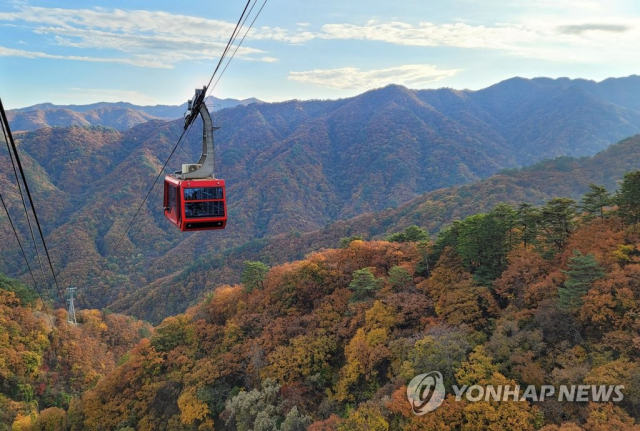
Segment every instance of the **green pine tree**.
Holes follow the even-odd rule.
[[[507,265],[507,255],[515,245],[516,241],[514,230],[516,226],[517,214],[511,207],[502,203],[487,214],[478,214],[467,218],[460,223],[459,234],[455,250],[463,260],[466,269],[474,274],[477,281],[482,284],[488,284],[493,280],[501,275]]]
[[[428,232],[424,229],[416,225],[411,225],[401,232],[390,235],[387,239],[390,242],[412,242],[427,241],[429,240],[429,236]]]
[[[539,223],[541,229],[541,233],[545,243],[557,251],[563,249],[574,228],[574,224],[573,220],[576,215],[576,201],[566,198],[554,198],[541,208]]]
[[[349,289],[353,291],[352,301],[356,302],[365,300],[369,298],[373,292],[379,288],[382,280],[376,278],[369,268],[365,268],[354,271],[352,280],[349,285]]]
[[[583,196],[581,200],[581,209],[586,215],[586,219],[592,219],[596,217],[603,219],[605,218],[604,208],[612,204],[612,198],[610,193],[608,193],[605,187],[591,183],[590,186],[590,191]]]
[[[429,259],[432,257],[430,255],[431,245],[430,241],[424,240],[426,241],[419,241],[417,244],[417,248],[419,252],[421,257],[419,262],[417,263],[415,272],[417,275],[428,276],[430,275],[430,263]]]
[[[245,287],[246,291],[250,292],[256,288],[263,289],[263,282],[270,268],[262,262],[256,261],[244,261],[244,268],[241,274],[241,280]]]
[[[623,181],[614,199],[619,208],[618,212],[625,222],[631,224],[640,223],[640,171],[625,173]]]
[[[584,255],[580,252],[575,250],[569,264],[569,270],[563,271],[567,278],[563,287],[558,288],[559,298],[559,306],[566,311],[574,312],[582,306],[582,298],[589,290],[595,281],[603,277],[605,273],[593,254]]]
[[[538,243],[540,211],[530,203],[524,203],[524,202],[519,205],[517,212],[517,222],[520,232],[520,239],[525,249],[530,246],[534,246]]]
[[[411,275],[403,267],[393,266],[389,271],[387,280],[390,286],[395,289],[401,289],[410,285],[413,283],[413,279]]]
[[[516,236],[514,232],[518,221],[518,213],[510,205],[503,203],[499,203],[489,214],[495,221],[495,227],[497,230],[494,235],[502,238],[502,247],[503,249],[500,254],[506,256],[516,245]]]

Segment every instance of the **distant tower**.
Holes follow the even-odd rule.
[[[68,310],[68,323],[74,324],[75,325],[77,324],[76,317],[74,302],[74,294],[77,289],[78,288],[74,288],[70,287],[67,289],[69,294],[69,298],[67,301],[69,305]]]

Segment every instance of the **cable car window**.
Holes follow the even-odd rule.
[[[193,200],[223,199],[223,187],[208,187],[206,188],[184,188],[184,197],[186,201]]]
[[[185,202],[185,217],[188,218],[217,217],[224,217],[224,201],[210,201],[208,202]]]
[[[170,213],[174,213],[177,207],[177,187],[170,185],[168,185],[168,200],[167,204],[168,210]]]

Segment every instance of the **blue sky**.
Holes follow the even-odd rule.
[[[445,87],[479,89],[513,76],[578,77],[597,80],[639,73],[640,3],[635,0],[451,0],[445,1],[413,0],[342,0],[308,1],[270,0],[213,93],[218,97],[257,98],[267,101],[347,97],[394,82],[413,88]],[[13,0],[0,4],[0,95],[6,107],[13,108],[45,102],[64,104],[123,100],[138,104],[180,104],[193,95],[193,89],[206,84],[245,2],[238,0],[200,2],[150,1],[55,1]],[[255,13],[264,0],[258,0]]]

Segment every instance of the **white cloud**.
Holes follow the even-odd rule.
[[[313,32],[306,30],[297,34],[291,34],[281,29],[270,29],[259,36],[291,42],[305,42],[315,39],[372,41],[405,46],[428,47],[449,47],[469,49],[485,49],[498,50],[514,56],[565,62],[584,62],[588,63],[627,62],[636,57],[634,48],[640,35],[640,18],[607,18],[603,17],[599,20],[565,19],[546,19],[530,20],[522,23],[497,23],[489,26],[468,24],[462,22],[438,24],[430,22],[422,22],[415,24],[398,21],[383,21],[371,20],[362,25],[348,23],[328,24],[322,26],[320,31]]]
[[[262,40],[267,39],[295,44],[303,43],[318,37],[318,34],[308,31],[300,31],[296,33],[293,33],[288,30],[277,27],[262,26],[254,33],[250,35],[250,39],[257,40]]]
[[[43,35],[52,35],[55,42],[61,46],[82,49],[113,50],[122,53],[121,58],[112,60],[113,62],[146,67],[172,68],[179,61],[217,58],[221,54],[231,33],[235,27],[235,23],[174,14],[140,10],[127,11],[118,9],[110,10],[102,8],[88,9],[69,9],[22,6],[16,11],[0,13],[0,22],[25,22],[35,24],[34,32]],[[271,61],[273,57],[264,56],[264,51],[242,45],[237,52],[235,58]],[[282,39],[286,38],[285,32],[278,29],[268,29],[269,33]],[[86,56],[80,56],[73,59],[86,59],[86,61],[105,61]],[[47,58],[70,58],[70,56],[61,56],[51,55]]]
[[[124,58],[89,57],[87,56],[71,56],[47,54],[42,52],[19,50],[0,46],[0,57],[19,57],[35,59],[40,58],[65,60],[110,63],[114,63],[131,65],[139,67],[166,68],[169,67],[163,63],[157,62],[152,58],[147,59],[140,57],[130,59]]]
[[[264,26],[251,30],[245,44],[238,50],[236,58],[255,61],[274,62],[275,58],[262,50],[251,46],[252,41],[267,40],[291,44],[304,44],[316,39],[368,41],[407,46],[497,50],[513,56],[568,62],[607,62],[626,63],[637,61],[634,49],[640,36],[640,19],[631,15],[626,15],[604,7],[596,1],[570,0],[503,0],[510,6],[522,4],[523,11],[567,9],[574,8],[575,14],[554,13],[546,17],[532,12],[517,22],[482,25],[466,22],[452,22],[448,23],[387,21],[372,20],[362,24],[346,23],[329,23],[315,29],[307,22],[299,22],[294,30]],[[50,57],[91,61],[108,61],[145,67],[171,68],[183,61],[216,58],[220,55],[236,23],[157,11],[129,10],[97,8],[91,9],[70,9],[35,7],[17,3],[16,11],[0,13],[0,25],[31,24],[35,33],[52,37],[54,42],[61,46],[82,50],[114,51],[120,58],[111,59],[112,53],[92,59],[86,52],[79,56],[61,56],[39,53]],[[498,0],[488,0],[498,6]]]
[[[354,67],[348,67],[333,69],[323,69],[299,72],[290,72],[288,79],[295,81],[314,84],[330,88],[346,90],[351,89],[360,90],[385,86],[391,83],[417,87],[455,75],[460,70],[454,69],[445,70],[429,64],[413,64],[383,69],[364,71]]]
[[[348,39],[378,41],[399,45],[433,47],[440,46],[463,48],[504,50],[517,55],[559,60],[566,53],[571,53],[575,47],[591,46],[596,48],[599,43],[619,44],[638,36],[638,23],[617,22],[585,23],[552,23],[548,21],[531,22],[526,24],[497,24],[493,26],[471,25],[463,23],[438,24],[423,22],[416,25],[400,22],[386,22],[370,21],[363,25],[345,24],[327,24],[322,27],[322,32],[317,36],[325,39]],[[584,38],[588,32],[590,38]]]
[[[616,33],[623,33],[630,30],[631,28],[627,26],[618,24],[606,24],[590,23],[586,23],[587,24],[567,25],[558,27],[558,31],[561,33],[570,34],[580,35],[586,32],[597,31]]]
[[[449,46],[465,48],[483,48],[506,49],[514,44],[532,42],[538,38],[538,33],[534,30],[522,26],[506,25],[497,25],[493,27],[474,26],[463,23],[439,24],[424,22],[414,25],[402,22],[380,22],[373,20],[364,25],[344,24],[328,24],[323,26],[319,37],[326,39],[350,39],[378,41],[400,45],[417,46]]]

